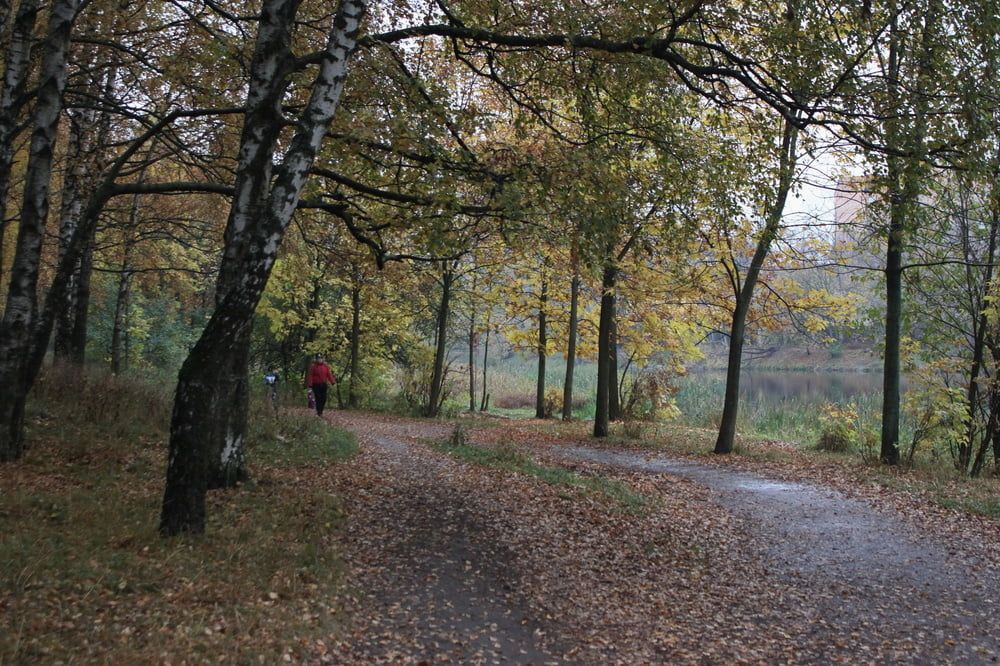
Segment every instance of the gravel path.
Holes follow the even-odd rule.
[[[995,620],[1000,610],[1000,578],[996,567],[975,559],[962,545],[936,541],[869,503],[820,486],[784,481],[683,460],[562,443],[535,447],[529,442],[514,443],[540,460],[626,483],[655,499],[645,515],[633,515],[527,477],[462,463],[428,447],[425,441],[446,439],[451,426],[379,416],[337,413],[332,420],[358,433],[363,452],[345,468],[344,486],[336,491],[345,499],[348,520],[344,548],[352,582],[351,635],[339,649],[345,663],[830,663],[995,664],[1000,646]],[[488,439],[505,441],[514,435],[494,432]]]
[[[818,614],[834,631],[847,636],[872,632],[893,639],[910,641],[919,649],[922,643],[935,655],[916,660],[933,663],[941,656],[959,663],[988,663],[998,661],[1000,639],[995,620],[1000,616],[1000,584],[995,571],[952,546],[938,543],[867,503],[847,497],[838,491],[798,482],[776,481],[751,474],[666,457],[569,445],[557,450],[567,458],[653,474],[669,474],[691,479],[711,490],[713,499],[739,516],[754,535],[770,571],[804,590],[817,590]],[[836,591],[831,602],[829,589]]]

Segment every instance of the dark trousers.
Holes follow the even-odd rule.
[[[319,383],[312,386],[317,415],[322,415],[324,410],[325,405],[327,398],[327,383]]]

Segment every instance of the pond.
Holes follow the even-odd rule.
[[[809,402],[834,403],[846,402],[859,397],[880,394],[882,390],[882,373],[842,372],[811,372],[743,371],[741,379],[741,395],[746,398],[781,402],[796,399]],[[719,379],[724,382],[724,375],[719,372]]]
[[[819,425],[818,416],[820,407],[827,404],[852,405],[857,412],[867,418],[875,417],[881,408],[882,373],[840,372],[745,371],[741,378],[738,430],[746,434],[805,442],[815,439]],[[706,371],[691,374],[679,381],[676,403],[681,413],[680,421],[689,426],[717,428],[721,416],[725,386],[724,372]]]

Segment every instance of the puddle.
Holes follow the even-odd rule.
[[[763,480],[749,479],[738,481],[733,487],[744,490],[763,492],[773,492],[804,491],[808,489],[800,484]]]

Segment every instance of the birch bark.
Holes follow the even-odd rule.
[[[37,285],[39,274],[44,226],[48,213],[53,154],[66,79],[66,59],[72,26],[81,0],[55,0],[52,4],[39,75],[21,212],[19,219],[17,242],[3,319],[0,323],[0,385],[5,389],[0,396],[0,462],[19,459],[24,451],[23,423],[25,402],[28,390],[33,329],[38,311]]]
[[[251,70],[251,80],[233,203],[225,238],[225,250],[215,311],[179,373],[171,424],[166,486],[159,529],[164,536],[205,531],[205,500],[214,446],[206,438],[219,431],[220,416],[230,424],[238,422],[240,407],[230,402],[235,365],[242,363],[245,377],[246,349],[252,317],[264,289],[279,248],[328,125],[335,113],[347,74],[348,59],[356,45],[361,20],[366,4],[364,0],[343,0],[338,8],[309,98],[281,163],[272,169],[277,133],[274,121],[280,119],[280,101],[293,65],[288,40],[299,4],[298,0],[267,0],[264,5]],[[234,431],[228,429],[220,461],[242,455],[242,442]]]

